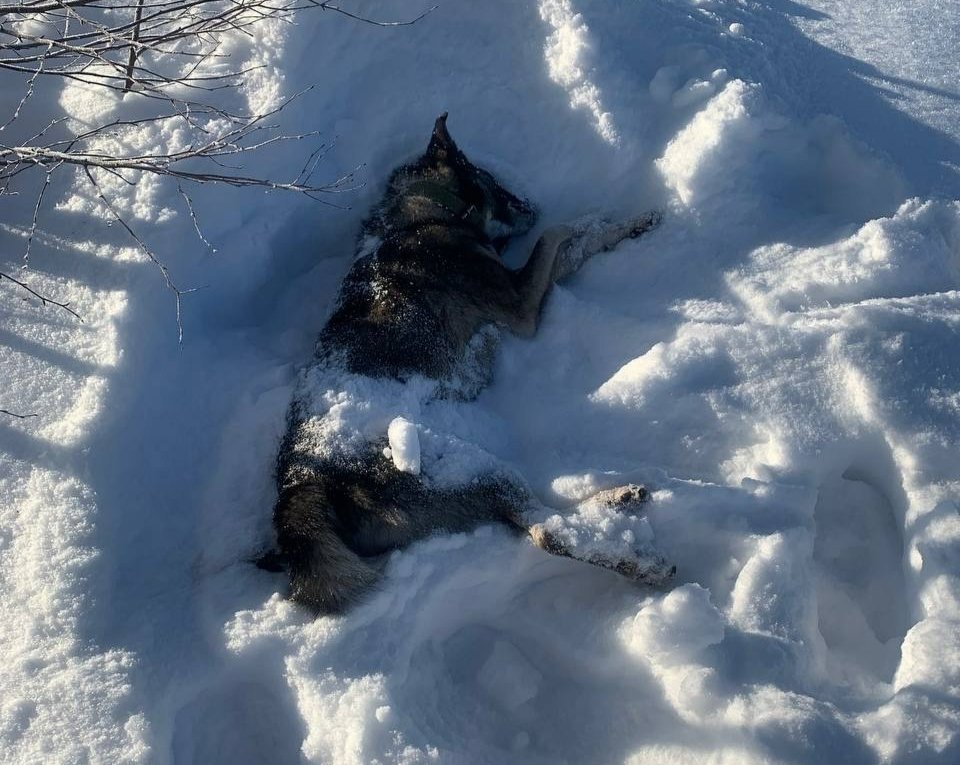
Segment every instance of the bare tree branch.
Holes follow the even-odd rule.
[[[37,197],[27,240],[23,261],[24,266],[29,265],[30,256],[32,243],[36,232],[39,213],[43,200],[50,183],[52,174],[60,167],[62,163],[58,163],[49,168],[46,173],[43,185]]]
[[[163,277],[166,285],[175,295],[176,311],[176,319],[178,330],[178,342],[182,347],[183,340],[182,307],[182,296],[197,290],[198,288],[182,290],[173,283],[168,268],[153,252],[130,226],[104,194],[100,185],[95,178],[89,166],[84,166],[83,170],[101,202],[105,205],[114,218],[136,242],[139,248],[159,270]]]
[[[7,415],[19,419],[25,419],[32,418],[40,416],[36,413],[26,414],[20,414],[4,409],[0,409],[0,414]]]
[[[40,301],[43,306],[51,305],[64,310],[82,322],[83,320],[79,314],[71,308],[69,302],[59,302],[35,290],[24,282],[4,272],[0,272],[0,281],[5,279],[11,282]]]
[[[134,85],[134,72],[136,61],[138,54],[138,48],[137,44],[140,43],[142,16],[143,16],[144,0],[138,0],[131,40],[131,44],[129,47],[129,56],[127,66],[127,74],[125,87],[127,91],[131,90]]]
[[[23,97],[0,128],[0,200],[16,195],[31,172],[45,174],[32,208],[23,262],[29,264],[44,201],[54,179],[70,168],[79,172],[111,219],[117,222],[158,269],[175,298],[179,342],[183,340],[181,298],[192,291],[178,288],[165,264],[123,216],[101,181],[108,176],[130,186],[149,175],[175,183],[199,241],[213,253],[217,250],[204,234],[186,184],[217,185],[297,193],[328,206],[340,208],[330,197],[359,189],[355,171],[325,182],[314,179],[330,143],[308,145],[303,167],[288,180],[243,171],[243,159],[285,142],[318,142],[319,131],[286,134],[275,119],[305,90],[260,113],[240,114],[226,106],[221,94],[232,94],[256,68],[228,68],[225,35],[252,35],[254,26],[267,19],[291,23],[300,11],[323,10],[378,27],[399,27],[413,25],[437,9],[435,5],[407,20],[384,21],[366,17],[332,0],[15,0],[0,0],[0,71],[23,79]],[[133,92],[157,109],[146,117],[107,121],[80,128],[68,118],[54,118],[29,138],[15,136],[39,86],[67,81],[121,95]],[[128,150],[135,130],[145,125],[165,126],[179,120],[189,137],[184,145],[172,149]],[[31,287],[24,279],[0,272],[0,280],[5,279],[45,306],[55,306],[80,319],[67,302],[57,301]]]
[[[440,5],[434,5],[412,19],[396,21],[379,21],[350,12],[336,4],[329,2],[311,2],[307,0],[308,4],[325,10],[329,10],[346,16],[354,20],[375,26],[386,27],[410,26],[418,22],[437,9]]]
[[[217,250],[208,240],[202,232],[194,209],[192,201],[188,194],[183,189],[182,184],[178,183],[178,192],[184,200],[190,215],[197,236],[200,240],[208,249],[211,253],[215,254]]]

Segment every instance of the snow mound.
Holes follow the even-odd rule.
[[[387,432],[390,454],[397,469],[402,472],[408,472],[416,475],[420,473],[420,445],[416,425],[400,416],[390,422]]]

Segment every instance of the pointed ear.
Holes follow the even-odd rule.
[[[449,160],[459,153],[459,150],[449,133],[446,126],[446,122],[448,114],[444,111],[436,120],[431,139],[426,154],[429,157],[440,161]]]

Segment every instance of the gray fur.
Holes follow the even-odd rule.
[[[501,263],[500,253],[510,237],[527,232],[537,218],[533,206],[504,189],[488,172],[471,164],[447,132],[445,113],[437,119],[428,149],[420,159],[393,172],[384,198],[362,227],[360,254],[344,281],[335,310],[320,335],[313,368],[342,369],[344,374],[399,380],[426,378],[437,381],[438,395],[475,395],[492,368],[495,327],[530,337],[536,331],[545,298],[553,282],[572,274],[592,255],[656,227],[660,216],[652,212],[620,225],[601,221],[550,228],[541,236],[525,266],[513,271]],[[437,488],[427,479],[401,472],[383,454],[384,442],[372,441],[359,451],[343,449],[332,454],[303,446],[309,443],[310,414],[307,405],[295,397],[278,460],[278,499],[273,515],[279,551],[268,557],[289,570],[292,598],[320,613],[341,612],[377,582],[383,554],[435,533],[465,531],[496,520],[519,529],[549,552],[577,557],[536,528],[533,518],[544,511],[518,477],[504,471],[490,472],[461,487]],[[641,580],[629,561],[591,561]],[[476,368],[470,385],[458,384],[468,360]]]

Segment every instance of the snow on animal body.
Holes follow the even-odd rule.
[[[383,554],[439,531],[461,532],[489,522],[502,522],[528,533],[535,544],[552,553],[583,559],[641,581],[657,583],[672,577],[672,568],[653,550],[648,522],[634,513],[647,495],[641,487],[630,486],[602,494],[573,516],[573,524],[535,501],[522,480],[500,464],[482,461],[454,478],[435,469],[445,436],[419,430],[413,421],[422,404],[439,397],[472,398],[489,379],[499,328],[530,337],[536,330],[542,306],[553,282],[572,274],[592,255],[656,227],[660,215],[651,212],[621,224],[597,220],[552,228],[543,233],[524,267],[510,271],[499,258],[508,240],[531,229],[536,216],[532,205],[503,189],[488,172],[473,165],[450,138],[444,113],[437,120],[428,149],[419,160],[394,172],[384,199],[364,225],[360,254],[344,280],[336,309],[320,335],[315,359],[303,374],[288,415],[288,429],[278,457],[278,500],[273,513],[281,565],[289,570],[292,598],[321,613],[342,611],[377,580]]]

